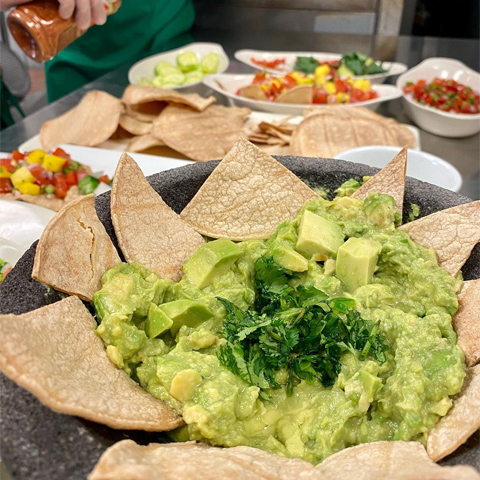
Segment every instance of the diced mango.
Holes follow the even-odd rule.
[[[339,93],[336,95],[337,99],[337,103],[349,103],[350,95],[347,93]]]
[[[0,178],[10,178],[12,174],[4,167],[2,166],[0,166]]]
[[[35,181],[35,177],[33,176],[28,168],[24,166],[23,166],[19,168],[14,172],[13,172],[10,178],[12,183],[17,190],[21,184],[26,182],[28,183],[32,183]]]
[[[27,182],[23,182],[16,187],[22,194],[34,195],[38,195],[41,193],[41,189],[39,185],[33,183]]]
[[[54,155],[50,154],[46,154],[43,161],[43,165],[41,166],[47,170],[54,172],[60,172],[62,169],[66,161],[64,158]]]
[[[330,71],[330,67],[327,65],[321,65],[317,67],[316,68],[314,74],[316,77],[319,76],[323,76],[327,75]]]
[[[326,77],[327,76],[321,75],[317,76],[315,76],[315,85],[318,87],[322,87],[327,82]]]
[[[371,85],[369,81],[365,79],[358,79],[354,81],[353,86],[355,88],[357,88],[363,91],[364,92],[369,92],[371,89]]]
[[[36,149],[28,154],[25,159],[27,163],[31,164],[35,164],[36,163],[41,165],[43,161],[46,154],[43,150],[39,149]]]
[[[325,91],[329,94],[335,94],[336,92],[336,88],[334,83],[332,82],[327,82],[324,86]]]

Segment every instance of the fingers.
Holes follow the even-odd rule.
[[[91,0],[92,14],[92,23],[96,24],[97,25],[103,25],[106,21],[107,16],[103,1],[104,0]]]
[[[58,0],[59,2],[59,14],[63,19],[67,19],[71,17],[72,16],[75,9],[75,0]]]
[[[90,27],[91,23],[91,6],[89,0],[76,0],[75,17],[75,21],[77,25],[77,29],[80,31],[85,31]]]

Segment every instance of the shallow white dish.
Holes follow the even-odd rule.
[[[237,95],[238,89],[251,84],[255,74],[213,74],[203,79],[205,85],[228,98],[229,103],[236,106],[247,107],[255,110],[292,115],[302,115],[305,108],[315,106],[311,104],[292,104],[255,100]],[[360,102],[346,105],[354,107],[361,106],[374,110],[383,102],[395,99],[401,97],[402,93],[395,87],[390,85],[377,85],[373,88],[380,94],[378,98],[364,102]]]
[[[39,206],[18,201],[0,200],[0,258],[5,260],[13,266],[34,241],[38,239],[49,221],[54,216],[55,212]]]
[[[404,110],[411,120],[423,129],[436,135],[453,138],[474,135],[480,131],[480,114],[463,114],[444,112],[432,107],[423,105],[416,101],[409,95],[403,93],[403,87],[406,82],[415,82],[421,79],[430,81],[437,77],[454,80],[470,87],[478,93],[480,89],[480,74],[476,72],[457,60],[446,58],[435,57],[427,59],[400,76],[397,80],[396,85],[403,95],[402,99]]]
[[[219,65],[216,73],[222,73],[229,67],[229,59],[222,46],[216,43],[200,43],[196,42],[184,46],[180,48],[148,57],[136,63],[129,69],[128,78],[130,84],[139,84],[141,78],[145,77],[151,80],[154,76],[154,67],[160,61],[165,61],[176,66],[176,60],[178,55],[187,51],[192,51],[196,53],[199,61],[210,52],[214,52],[218,54],[219,58]],[[202,84],[202,80],[186,85],[182,85],[175,87],[168,87],[177,90],[182,90],[182,93],[195,90],[196,87]]]
[[[341,54],[321,52],[299,52],[267,51],[242,49],[235,52],[234,56],[236,59],[257,69],[263,70],[264,68],[253,63],[250,58],[270,61],[279,58],[285,58],[285,64],[279,65],[277,69],[265,68],[267,72],[279,74],[289,72],[294,70],[294,66],[297,56],[301,56],[312,57],[320,61],[326,61],[339,60],[342,56]],[[373,84],[383,83],[387,77],[400,74],[406,71],[407,67],[405,64],[397,62],[382,62],[382,67],[388,70],[388,72],[370,75],[361,75],[353,78],[366,78]]]
[[[422,151],[409,149],[408,154],[407,175],[414,178],[457,192],[459,191],[462,185],[462,177],[456,168],[446,161],[434,155]],[[365,164],[374,167],[382,168],[400,151],[400,147],[386,146],[365,146],[344,151],[338,154],[336,158],[353,162]]]

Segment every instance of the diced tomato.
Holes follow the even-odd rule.
[[[14,150],[12,153],[12,158],[16,161],[18,161],[24,159],[25,155],[17,150]]]
[[[335,85],[337,93],[345,93],[349,92],[350,86],[347,82],[339,78],[336,78],[335,81]]]
[[[61,148],[59,147],[57,147],[52,153],[52,154],[66,159],[69,160],[71,159],[71,156]]]
[[[63,198],[65,197],[67,193],[69,188],[67,184],[65,175],[64,174],[59,172],[60,173],[54,173],[53,178],[53,184],[55,188],[55,196],[58,198]]]
[[[267,74],[264,72],[257,72],[254,77],[252,84],[260,83],[264,81],[267,77]]]
[[[76,174],[77,182],[77,183],[85,177],[88,176],[88,173],[84,170],[81,168],[80,168],[74,173]]]
[[[0,178],[0,193],[10,193],[12,190],[12,184],[9,178]]]
[[[13,173],[16,169],[16,163],[13,159],[9,158],[2,158],[4,159],[0,159],[0,166],[4,167],[8,172]]]
[[[65,175],[67,185],[72,186],[77,184],[78,182],[76,172],[72,170],[69,170]]]
[[[48,185],[52,184],[52,179],[50,174],[42,167],[39,165],[35,164],[31,166],[30,165],[29,169],[31,173],[35,178],[36,179],[35,183],[42,186]]]
[[[104,183],[108,185],[109,185],[110,181],[110,180],[107,174],[100,176],[98,179],[99,181]]]
[[[265,67],[266,68],[277,69],[278,65],[285,64],[285,58],[281,58],[273,59],[269,61],[265,59],[256,59],[252,57],[251,62],[259,66]]]
[[[322,89],[318,88],[314,88],[313,92],[312,103],[315,104],[323,104],[327,103],[327,93]]]

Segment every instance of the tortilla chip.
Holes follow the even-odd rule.
[[[62,115],[52,120],[45,122],[41,128],[40,133],[40,139],[43,149],[47,151],[60,144],[74,144],[86,146],[95,146],[105,141],[116,131],[122,110],[122,106],[120,100],[103,91],[89,91],[82,99],[79,104]]]
[[[288,123],[292,116],[286,117],[277,123],[273,122],[267,122],[263,121],[258,124],[258,129],[261,131],[268,131],[273,130],[290,135],[291,135],[297,126],[294,124]]]
[[[175,281],[179,281],[183,272],[182,267],[185,262],[204,242],[203,238],[177,215],[161,198],[153,189],[145,178],[140,168],[128,154],[123,153],[121,157],[114,176],[111,194],[111,217],[120,248],[128,262],[138,262],[164,278],[169,278]]]
[[[461,347],[465,354],[466,365],[469,367],[473,366],[480,361],[480,279],[464,282],[463,286],[458,295],[459,308],[453,319],[453,326],[458,338],[458,345]]]
[[[141,104],[135,105],[125,105],[126,114],[131,117],[141,122],[146,123],[152,123],[169,104],[165,102],[152,102],[150,103]]]
[[[395,199],[396,205],[396,209],[402,212],[403,206],[403,201],[405,185],[405,179],[407,163],[407,150],[405,146],[391,161],[376,174],[372,177],[353,194],[352,198],[363,200],[369,195],[373,193],[386,194],[390,195]]]
[[[241,137],[230,151],[215,169],[180,215],[185,220],[200,233],[215,238],[227,237],[233,240],[261,239],[270,236],[282,221],[291,220],[306,201],[318,196],[296,176],[272,157]]]
[[[255,100],[262,101],[267,101],[267,98],[264,93],[260,86],[261,85],[255,84],[254,85],[250,85],[240,88],[238,93],[241,96]]]
[[[300,104],[312,104],[313,85],[299,85],[283,92],[276,98],[275,103]]]
[[[291,154],[289,145],[258,145],[262,150],[270,155],[279,155],[283,156]]]
[[[244,478],[250,480],[289,480],[293,479],[312,480],[420,480],[479,480],[474,468],[467,466],[442,467],[435,464],[428,457],[422,445],[417,442],[376,442],[347,449],[332,456],[316,467],[304,460],[287,458],[271,454],[255,448],[246,447],[218,448],[191,442],[176,444],[151,444],[143,447],[130,440],[124,440],[115,444],[104,452],[88,480],[175,480],[179,479],[200,480],[219,480]]]
[[[126,114],[121,114],[119,121],[119,125],[126,131],[134,135],[146,135],[150,133],[152,128],[152,123],[148,122],[143,122],[136,119]]]
[[[400,143],[397,133],[397,129],[392,129],[391,124],[386,123],[384,118],[362,107],[353,108],[343,105],[324,106],[312,107],[304,110],[304,119],[295,129],[291,137],[292,155],[331,158],[343,151],[360,146],[371,145],[381,145],[404,146],[406,143]]]
[[[438,461],[453,452],[469,438],[480,426],[480,365],[467,369],[467,375],[461,390],[453,399],[453,406],[446,415],[440,420],[430,432],[427,441],[427,451],[429,455],[434,461]]]
[[[130,152],[140,152],[153,147],[159,146],[163,146],[166,144],[162,140],[150,134],[135,136],[129,140],[126,150]]]
[[[164,89],[152,86],[129,85],[125,90],[122,97],[122,100],[125,104],[130,106],[150,103],[155,102],[184,104],[198,111],[203,111],[210,105],[216,101],[215,97],[211,96],[206,99],[195,93],[189,94],[184,94],[172,89]]]
[[[199,161],[206,161],[222,158],[239,138],[246,118],[251,110],[244,108],[219,106],[213,105],[201,112],[197,112],[188,107],[181,105],[169,105],[156,120],[153,125],[152,134],[163,141],[171,148],[183,154],[188,158]]]
[[[436,251],[439,264],[451,274],[455,276],[469,257],[473,248],[480,240],[480,200],[460,205],[432,214],[401,226],[398,228],[409,234],[412,240]]]
[[[91,194],[73,201],[64,206],[50,221],[42,234],[37,246],[32,274],[32,278],[57,290],[71,294],[75,294],[85,300],[91,300],[95,292],[101,288],[101,277],[110,268],[121,261],[115,248],[103,225],[97,217],[95,209],[95,196]]]
[[[102,341],[95,332],[96,322],[78,297],[72,296],[58,302],[22,315],[0,315],[0,370],[11,379],[29,391],[48,407],[59,413],[74,415],[119,429],[130,429],[154,431],[170,430],[179,426],[182,422],[178,415],[163,403],[145,391],[109,360]]]

